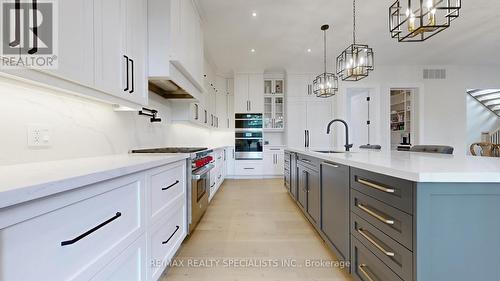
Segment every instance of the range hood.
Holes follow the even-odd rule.
[[[149,90],[167,99],[193,99],[193,96],[183,89],[178,86],[174,81],[170,80],[160,80],[150,79],[148,84]]]

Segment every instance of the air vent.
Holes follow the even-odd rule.
[[[426,80],[439,80],[446,79],[446,69],[424,69],[423,72],[423,79]]]

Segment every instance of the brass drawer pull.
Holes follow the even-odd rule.
[[[363,236],[366,239],[373,245],[387,256],[392,257],[394,257],[396,253],[388,251],[379,244],[373,239],[364,232],[361,228],[357,230],[357,232]]]
[[[389,188],[387,188],[383,186],[376,184],[366,180],[358,178],[356,178],[356,182],[358,182],[362,184],[375,189],[381,191],[388,193],[394,193],[395,191],[395,189]]]
[[[369,273],[368,275],[368,272],[366,264],[360,264],[358,267],[359,271],[366,277],[368,281],[375,281],[370,275]]]
[[[391,225],[392,225],[395,223],[394,220],[388,219],[366,207],[361,204],[358,203],[357,205],[360,209],[384,223]]]

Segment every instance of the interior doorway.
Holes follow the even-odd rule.
[[[390,131],[391,149],[404,151],[409,150],[411,146],[416,144],[416,140],[418,140],[418,106],[417,89],[411,88],[394,88],[390,90]]]

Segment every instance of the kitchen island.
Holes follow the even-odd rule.
[[[299,207],[339,259],[349,260],[351,264],[350,270],[355,280],[372,281],[408,280],[419,281],[462,280],[497,280],[500,275],[500,253],[500,223],[497,217],[500,212],[500,159],[404,152],[360,151],[345,153],[323,153],[301,148],[287,148],[285,158],[285,185]]]

